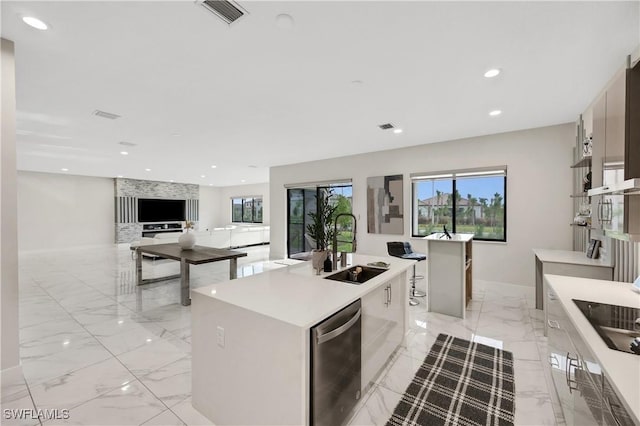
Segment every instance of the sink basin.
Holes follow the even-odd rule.
[[[362,284],[375,277],[385,272],[387,269],[369,267],[369,266],[356,265],[347,269],[338,272],[328,276],[324,279],[328,279],[356,285]],[[354,280],[354,275],[356,268],[360,268],[363,270],[356,275]]]
[[[586,318],[610,349],[618,350],[623,352],[634,353],[630,347],[631,343],[635,338],[640,337],[640,323],[636,324],[640,319],[640,309],[631,307],[612,305],[573,299],[574,302]]]

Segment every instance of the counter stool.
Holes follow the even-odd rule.
[[[426,255],[421,253],[417,253],[412,250],[410,243],[406,242],[387,242],[388,254],[391,256],[397,257],[405,259],[416,260],[416,263],[426,259]],[[425,297],[426,294],[417,290],[416,291],[415,282],[425,278],[421,275],[416,275],[416,266],[414,263],[413,268],[413,274],[410,280],[411,284],[409,304],[413,306],[419,305],[419,301],[414,298],[416,297]]]

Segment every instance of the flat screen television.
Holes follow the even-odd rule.
[[[144,199],[140,198],[138,201],[138,222],[159,222],[184,221],[186,217],[185,210],[186,200],[154,199]]]

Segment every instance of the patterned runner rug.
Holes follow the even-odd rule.
[[[513,425],[515,407],[514,394],[513,357],[511,352],[443,334],[440,334],[389,420],[386,426],[414,425],[427,426],[438,425]]]

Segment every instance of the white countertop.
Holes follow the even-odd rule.
[[[325,318],[363,296],[413,266],[415,261],[397,258],[362,255],[354,253],[352,266],[360,265],[364,266],[371,262],[382,261],[390,264],[388,270],[363,284],[355,285],[323,278],[336,272],[316,274],[309,262],[290,266],[239,279],[218,283],[192,290],[192,297],[200,295],[206,296],[304,328],[309,328]]]
[[[618,394],[625,402],[637,424],[640,419],[640,356],[611,349],[607,346],[572,300],[576,299],[616,305],[640,308],[640,295],[630,288],[633,284],[555,275],[545,275],[545,279],[553,290],[582,338],[587,342],[605,374]]]
[[[533,249],[534,253],[541,262],[560,263],[589,266],[606,267],[612,268],[613,266],[610,261],[605,261],[601,258],[595,259],[591,259],[586,256],[586,253],[578,251],[542,249]]]
[[[422,238],[426,240],[449,242],[467,242],[473,239],[474,234],[456,233],[450,233],[451,239],[446,238],[443,233],[435,233]]]

